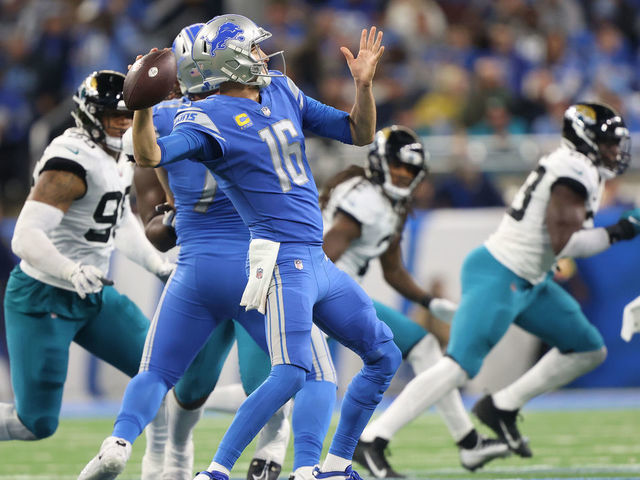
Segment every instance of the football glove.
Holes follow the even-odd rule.
[[[629,342],[635,333],[640,332],[640,296],[625,306],[623,313],[623,317],[622,326],[620,334],[622,339]]]
[[[609,234],[611,244],[621,240],[629,240],[640,234],[640,208],[636,208],[634,209],[625,211],[621,216],[618,222],[605,228]]]
[[[176,216],[176,212],[175,208],[168,203],[163,203],[155,206],[155,210],[159,213],[163,213],[162,224],[175,230]]]
[[[87,294],[98,293],[104,285],[113,283],[105,278],[105,273],[93,265],[88,265],[76,264],[74,268],[65,276],[67,281],[71,282],[76,292],[80,297],[81,299],[85,299]]]
[[[161,281],[166,283],[169,278],[176,268],[176,264],[168,261],[163,261],[163,262],[155,266],[153,272]]]
[[[432,314],[440,320],[446,323],[450,324],[458,307],[457,304],[449,300],[442,298],[432,298],[429,304],[429,309]]]

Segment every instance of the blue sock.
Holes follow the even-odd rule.
[[[120,411],[114,425],[113,436],[123,438],[133,443],[155,416],[169,387],[158,373],[144,370],[131,379],[126,388]]]
[[[333,382],[309,380],[296,395],[293,409],[292,422],[294,441],[294,456],[293,471],[302,466],[313,466],[320,463],[320,458],[324,439],[330,424],[335,403],[337,386]]]
[[[273,366],[271,372],[267,378],[243,403],[238,410],[230,426],[223,437],[213,460],[231,470],[238,458],[247,446],[276,411],[302,387],[305,381],[306,373],[302,368],[292,365],[281,364]]]
[[[370,353],[363,359],[365,363],[362,369],[352,380],[347,389],[342,403],[340,419],[330,447],[329,453],[345,459],[351,459],[359,438],[375,409],[382,397],[402,360],[401,352],[391,340],[380,345],[376,351]]]

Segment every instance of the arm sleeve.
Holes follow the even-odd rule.
[[[315,134],[340,141],[347,144],[352,144],[351,131],[349,117],[348,113],[334,108],[324,104],[310,97],[305,95],[293,81],[288,76],[286,80],[288,88],[294,97],[301,111],[303,128],[308,130]]]
[[[304,106],[302,110],[303,116],[303,127],[307,129],[315,134],[340,141],[347,144],[353,144],[351,133],[349,117],[348,113],[322,103],[310,97],[303,95]]]
[[[161,162],[156,166],[161,166],[181,160],[188,159],[201,160],[199,161],[212,160],[222,156],[222,149],[218,141],[213,136],[207,135],[204,131],[188,128],[178,127],[169,135],[158,139],[157,142],[161,151]]]
[[[27,200],[17,220],[11,245],[14,253],[31,265],[44,273],[66,280],[68,276],[76,266],[75,262],[61,254],[47,235],[47,233],[59,225],[63,218],[64,211],[45,203],[32,200]]]
[[[128,203],[124,207],[123,217],[115,233],[115,245],[128,258],[155,275],[164,263],[163,259],[147,238],[141,225],[130,210]]]

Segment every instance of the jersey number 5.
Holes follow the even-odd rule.
[[[105,223],[110,225],[103,229],[89,229],[84,236],[87,241],[106,243],[109,239],[113,228],[116,224],[123,196],[122,192],[118,191],[112,191],[104,194],[99,201],[93,214],[93,218],[96,223]],[[125,199],[128,192],[130,186],[125,193]]]
[[[540,165],[538,168],[530,173],[524,185],[524,192],[521,196],[522,191],[520,191],[512,204],[507,211],[508,214],[517,221],[521,221],[530,202],[532,194],[542,179],[546,171],[545,167]],[[515,208],[519,200],[520,202],[520,208]]]
[[[295,138],[299,135],[294,125],[289,119],[284,119],[275,123],[269,127],[264,128],[258,131],[260,138],[267,143],[273,165],[279,180],[282,191],[286,193],[291,189],[291,179],[297,185],[302,185],[308,182],[308,177],[303,164],[301,145],[298,141],[290,143],[287,132],[291,138]],[[284,165],[289,175],[283,170],[283,158],[284,160]],[[292,156],[297,166],[297,168],[293,165]]]

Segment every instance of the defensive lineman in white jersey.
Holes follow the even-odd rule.
[[[331,260],[354,279],[361,281],[371,260],[380,259],[385,280],[399,293],[429,309],[440,320],[449,323],[457,306],[446,299],[432,297],[418,285],[403,265],[401,250],[401,236],[415,188],[426,177],[428,156],[417,134],[405,127],[394,125],[377,131],[364,168],[351,166],[328,181],[320,199],[323,210],[324,236],[324,249]],[[438,403],[437,407],[459,448],[462,466],[470,470],[475,470],[494,458],[509,455],[508,448],[503,442],[478,435],[464,408],[458,391],[454,389]],[[377,316],[390,327],[394,335],[394,341],[416,374],[425,370],[442,357],[438,340],[426,330],[399,312],[374,300]],[[361,437],[355,452],[354,459],[368,468],[371,474],[379,478],[399,476],[383,457],[388,438],[385,431],[367,427]]]
[[[624,171],[629,162],[629,133],[622,118],[608,106],[582,103],[570,106],[564,115],[563,144],[555,152],[543,158],[521,188],[498,229],[484,245],[472,251],[466,258],[461,272],[462,298],[452,323],[451,334],[446,356],[412,380],[394,402],[374,423],[392,435],[449,392],[477,374],[485,357],[513,322],[553,347],[541,360],[515,382],[496,393],[484,397],[473,407],[474,413],[519,455],[525,457],[532,456],[528,443],[519,433],[515,422],[520,408],[533,397],[562,386],[599,365],[607,354],[601,335],[582,313],[577,302],[553,281],[551,268],[559,257],[587,257],[601,252],[617,241],[631,239],[640,233],[640,210],[629,211],[618,223],[605,228],[593,228],[592,217],[598,208],[603,182]]]
[[[149,322],[131,300],[117,292],[106,277],[111,253],[115,245],[130,258],[164,280],[174,267],[165,261],[147,240],[137,220],[130,211],[128,196],[133,174],[133,165],[120,155],[123,133],[131,124],[132,112],[126,110],[122,97],[124,74],[104,69],[89,75],[79,87],[74,98],[76,109],[72,112],[77,124],[52,141],[37,164],[33,174],[34,186],[18,218],[12,242],[13,250],[22,260],[12,272],[7,286],[4,306],[12,383],[16,399],[15,404],[0,404],[0,440],[38,440],[52,435],[57,428],[71,341],[75,342],[130,376],[137,372]],[[159,472],[148,470],[142,478],[152,478]]]

